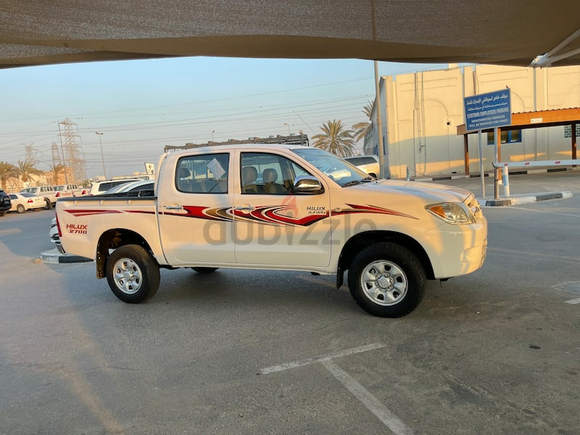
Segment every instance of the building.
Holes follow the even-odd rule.
[[[541,69],[484,65],[470,66],[451,65],[445,70],[426,71],[394,76],[384,76],[380,78],[380,95],[384,151],[385,173],[392,178],[447,176],[466,173],[466,165],[471,174],[479,174],[478,134],[468,135],[468,162],[465,161],[464,137],[458,133],[458,126],[465,123],[463,103],[464,97],[510,88],[512,113],[571,108],[580,108],[580,66]],[[534,160],[540,161],[572,158],[569,126],[551,127],[502,131],[501,160],[511,162]],[[494,139],[492,132],[484,134],[482,155],[484,172],[492,172],[495,154]],[[376,110],[373,114],[373,128],[365,137],[364,154],[379,154]],[[580,126],[575,131],[580,136]]]

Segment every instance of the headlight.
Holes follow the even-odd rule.
[[[476,222],[475,216],[473,214],[463,203],[439,203],[430,205],[425,207],[427,211],[442,219],[446,222],[452,224],[471,224]]]

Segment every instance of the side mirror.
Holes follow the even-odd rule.
[[[312,176],[298,176],[294,181],[294,193],[297,194],[315,195],[324,193],[324,188],[321,183],[318,179]]]

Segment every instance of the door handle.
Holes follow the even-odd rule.
[[[255,207],[247,205],[243,206],[241,206],[234,208],[238,211],[251,211],[255,210]]]
[[[169,206],[164,206],[165,209],[170,210],[183,210],[183,207],[180,205],[167,205]]]

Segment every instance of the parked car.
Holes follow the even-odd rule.
[[[130,179],[123,179],[107,180],[92,182],[91,186],[88,190],[87,194],[91,196],[100,195],[104,193],[112,188],[125,183],[137,181],[142,181],[136,178],[132,178]]]
[[[154,196],[154,188],[155,180],[141,180],[139,181],[134,181],[118,185],[110,189],[101,195],[118,195],[145,196]]]
[[[7,195],[3,189],[0,189],[0,216],[5,216],[6,212],[10,210],[11,206],[11,198]]]
[[[364,155],[362,156],[357,156],[345,157],[344,160],[345,160],[362,170],[369,175],[373,176],[374,178],[378,178],[380,174],[380,169],[379,160],[378,156],[374,155]]]
[[[35,210],[43,208],[46,206],[45,200],[41,197],[30,193],[13,193],[9,195],[11,202],[11,207],[8,211],[17,211],[18,213],[22,213],[28,210]]]
[[[45,202],[45,209],[49,209],[53,207],[56,203],[57,199],[56,192],[53,186],[47,185],[42,186],[38,186],[25,188],[20,191],[20,193],[30,193],[43,198]]]
[[[155,187],[156,196],[141,198],[108,195],[58,200],[56,210],[61,243],[68,253],[95,260],[97,278],[106,278],[113,293],[125,303],[140,303],[154,296],[160,285],[160,269],[192,268],[199,273],[210,273],[220,268],[236,268],[301,271],[335,276],[337,288],[342,285],[347,269],[349,288],[355,302],[372,315],[386,317],[402,317],[417,307],[425,293],[427,280],[444,280],[473,272],[483,266],[487,248],[487,222],[473,193],[453,186],[390,180],[376,180],[349,163],[318,148],[294,145],[233,144],[184,150],[165,154],[160,160]],[[262,184],[256,184],[260,172]]]
[[[49,234],[50,241],[55,244],[56,249],[61,253],[65,253],[61,243],[57,224],[57,220],[55,216],[51,221],[50,225]]]
[[[66,184],[62,185],[57,185],[53,187],[56,193],[57,198],[77,196],[82,196],[83,187],[77,184]]]

